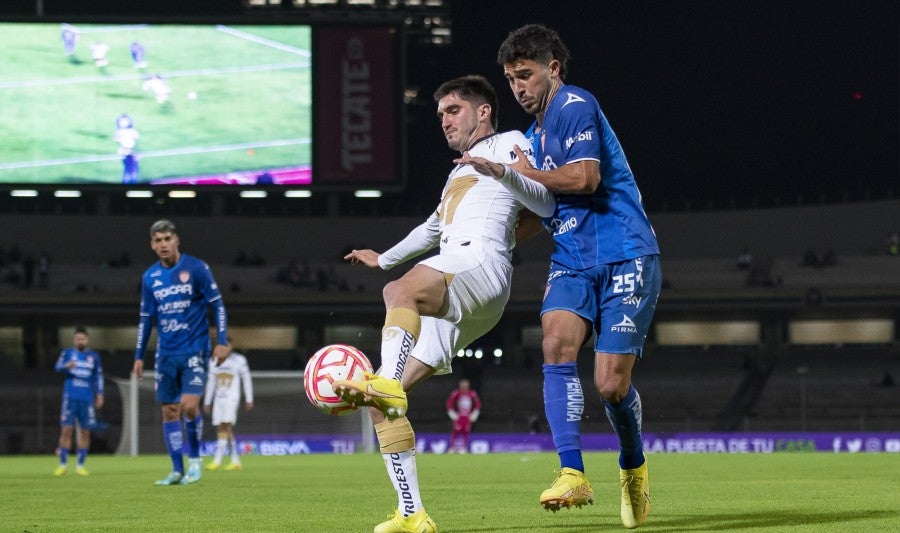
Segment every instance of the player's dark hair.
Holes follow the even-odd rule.
[[[153,223],[150,228],[150,234],[151,238],[155,233],[169,233],[176,234],[176,229],[175,224],[169,220],[165,219],[161,219]]]
[[[88,335],[87,329],[83,326],[76,326],[74,330],[74,334],[83,334]]]
[[[479,104],[488,104],[491,108],[491,124],[495,131],[498,127],[498,113],[499,107],[496,93],[493,87],[487,79],[480,75],[467,75],[443,83],[435,92],[433,96],[435,102],[439,102],[443,98],[453,93],[457,94],[461,99]]]
[[[531,60],[543,62],[548,62],[555,58],[560,64],[560,78],[564,79],[567,73],[567,64],[570,58],[569,51],[555,30],[539,24],[529,24],[510,32],[499,48],[498,52],[497,61],[501,66],[521,60]]]

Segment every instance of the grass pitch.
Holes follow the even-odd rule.
[[[0,457],[0,530],[24,532],[73,531],[285,531],[326,533],[367,532],[390,513],[397,502],[378,454],[246,457],[242,472],[205,472],[202,481],[191,486],[157,487],[152,483],[167,474],[169,462],[166,456],[118,457],[93,455],[87,462],[92,476],[82,479],[71,472],[61,479],[51,476],[56,463],[52,456]],[[900,458],[895,454],[868,454],[786,453],[782,454],[688,455],[650,455],[652,509],[643,530],[672,532],[681,531],[824,532],[900,531]],[[417,459],[424,503],[442,532],[576,532],[621,531],[615,454],[591,452],[584,457],[595,493],[595,505],[552,513],[540,509],[537,496],[552,481],[556,460],[555,454],[421,455]]]

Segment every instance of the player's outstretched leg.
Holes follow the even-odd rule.
[[[388,520],[377,525],[374,529],[374,533],[437,533],[437,526],[423,507],[408,517],[403,516],[399,509],[389,516]]]
[[[590,484],[583,472],[570,468],[563,468],[558,471],[558,475],[552,485],[541,494],[540,503],[545,509],[555,512],[562,508],[580,507],[585,504],[593,504],[593,492]]]
[[[333,383],[333,388],[338,396],[353,405],[360,406],[368,406],[380,410],[390,421],[405,416],[408,406],[407,397],[399,380],[386,378],[370,373],[365,373],[365,379],[360,381],[338,380]]]
[[[650,510],[650,494],[648,469],[646,460],[640,467],[632,469],[620,469],[621,505],[621,517],[623,524],[626,528],[633,529],[643,524]]]

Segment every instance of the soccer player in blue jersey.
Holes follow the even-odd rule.
[[[143,360],[152,325],[156,321],[158,338],[155,363],[156,377],[156,399],[162,405],[163,435],[173,466],[172,472],[164,479],[157,481],[156,485],[176,485],[197,482],[201,476],[201,460],[199,454],[199,439],[202,433],[202,417],[200,405],[204,390],[210,353],[210,341],[207,308],[213,309],[217,341],[211,355],[220,363],[231,353],[227,337],[227,316],[221,294],[209,267],[204,261],[179,251],[179,238],[174,224],[168,220],[158,220],[150,227],[150,245],[160,260],[143,273],[138,333],[133,371],[137,378],[143,379]],[[183,460],[183,448],[186,439],[189,468],[185,474]]]
[[[661,287],[661,274],[657,239],[642,206],[641,196],[620,143],[593,95],[581,88],[564,83],[570,53],[555,31],[540,25],[527,25],[511,32],[498,49],[498,60],[516,100],[536,120],[526,134],[532,141],[538,169],[528,169],[522,156],[510,166],[556,193],[557,211],[542,222],[555,243],[542,310],[545,411],[560,458],[561,470],[553,485],[540,496],[541,505],[550,510],[592,503],[593,493],[585,474],[580,447],[580,422],[585,401],[576,368],[578,350],[596,332],[594,382],[620,444],[621,519],[628,529],[642,525],[649,510],[649,481],[641,434],[642,410],[640,397],[631,382],[632,367],[641,356]]]
[[[68,24],[63,24],[61,31],[61,39],[63,43],[65,55],[69,58],[70,62],[77,63],[77,59],[75,56],[76,45],[79,38],[79,34],[76,28]]]
[[[65,475],[68,470],[67,465],[74,428],[77,421],[79,428],[77,439],[77,462],[75,472],[80,476],[86,477],[90,474],[84,465],[90,445],[90,432],[96,425],[96,409],[102,408],[104,401],[104,378],[101,359],[98,353],[87,346],[89,338],[86,329],[80,327],[75,329],[73,340],[73,346],[62,351],[55,365],[55,371],[66,373],[60,418],[61,432],[58,449],[59,465],[54,472],[56,477]]]

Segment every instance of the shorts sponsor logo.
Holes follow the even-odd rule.
[[[632,319],[628,316],[623,314],[623,319],[618,323],[611,326],[610,331],[620,333],[636,333],[637,329],[635,324]]]
[[[560,219],[554,219],[550,224],[550,228],[552,232],[553,236],[558,236],[564,234],[578,226],[578,222],[575,217],[571,217],[564,221]]]

